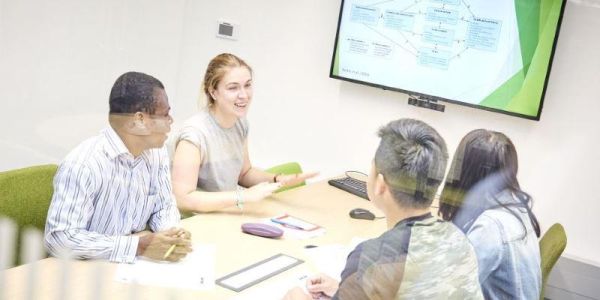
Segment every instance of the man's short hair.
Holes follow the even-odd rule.
[[[159,80],[152,76],[138,72],[127,72],[118,77],[111,90],[109,99],[110,113],[128,113],[145,112],[151,114],[155,113],[155,104],[156,100],[155,89],[164,89],[163,85]]]
[[[377,172],[382,174],[393,196],[398,204],[403,207],[422,208],[430,206],[437,190],[444,177],[448,156],[445,142],[435,129],[421,121],[412,119],[401,119],[391,122],[379,130],[378,134],[381,140],[375,155],[374,161]]]

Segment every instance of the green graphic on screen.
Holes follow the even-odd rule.
[[[408,93],[427,96],[532,119],[539,119],[545,86],[565,0],[402,0],[380,1],[355,0],[343,1],[331,73],[332,77],[403,91]]]

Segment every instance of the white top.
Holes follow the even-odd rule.
[[[147,224],[152,231],[161,231],[177,225],[180,217],[172,192],[171,185],[168,155],[165,148],[147,150],[135,159],[115,131],[109,127],[101,132],[98,136],[88,139],[72,150],[61,164],[54,179],[54,193],[49,209],[45,232],[45,246],[51,254],[57,256],[67,252],[76,258],[108,259],[114,262],[134,262],[139,238],[130,234],[146,229]]]
[[[243,166],[244,158],[244,144],[248,135],[248,121],[244,118],[238,119],[232,128],[224,128],[219,125],[207,108],[203,110],[186,120],[175,139],[175,145],[182,140],[188,141],[199,149],[202,159],[200,165],[197,186],[200,190],[211,192],[236,190],[238,184],[238,180]]]

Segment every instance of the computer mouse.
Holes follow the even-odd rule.
[[[241,225],[242,232],[253,235],[270,238],[278,238],[283,235],[283,231],[279,228],[267,224],[257,223],[245,223]]]
[[[375,215],[373,213],[366,209],[360,208],[355,208],[350,211],[349,214],[351,218],[358,219],[373,220],[375,219]]]

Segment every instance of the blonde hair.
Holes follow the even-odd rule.
[[[252,68],[243,60],[235,55],[228,53],[221,53],[212,59],[209,63],[205,73],[203,84],[203,90],[208,100],[206,105],[210,106],[214,104],[215,100],[212,96],[210,92],[216,89],[218,85],[228,71],[230,69],[236,67],[244,67],[248,69],[252,76]]]

